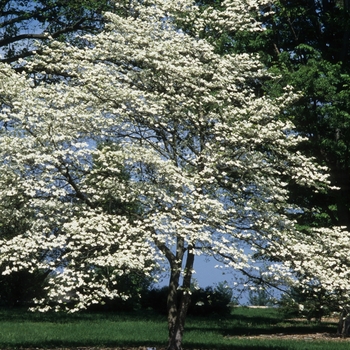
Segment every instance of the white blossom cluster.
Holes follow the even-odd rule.
[[[350,276],[350,265],[349,252],[350,234],[345,227],[334,227],[333,229],[325,228],[314,229],[308,234],[291,236],[285,239],[284,246],[280,244],[276,244],[276,253],[284,262],[285,267],[297,273],[300,278],[293,282],[300,287],[308,288],[312,287],[315,295],[322,290],[327,292],[328,299],[340,307],[345,308],[349,308],[349,294],[350,288],[349,284]]]
[[[290,203],[287,188],[290,181],[319,189],[327,184],[325,171],[293,149],[301,140],[290,123],[279,120],[278,115],[295,97],[289,89],[281,99],[272,100],[265,96],[256,96],[253,85],[268,75],[257,58],[250,54],[217,56],[213,46],[199,35],[209,21],[229,30],[256,30],[259,25],[250,19],[250,14],[262,1],[224,1],[222,12],[209,8],[202,14],[191,1],[159,1],[135,3],[134,16],[124,17],[111,13],[105,14],[110,22],[106,30],[96,36],[86,36],[87,47],[82,48],[54,42],[29,64],[33,73],[30,77],[14,72],[10,66],[0,65],[1,124],[0,149],[0,222],[8,228],[15,222],[25,222],[25,230],[13,236],[2,236],[0,244],[0,263],[6,266],[5,273],[23,269],[50,269],[53,274],[48,287],[48,296],[63,307],[68,299],[76,302],[75,310],[100,301],[104,297],[118,296],[118,276],[133,270],[150,271],[159,253],[175,261],[180,251],[221,256],[227,266],[240,269],[251,267],[254,261],[242,247],[242,242],[265,254],[274,254],[281,258],[297,250],[300,255],[311,253],[310,243],[298,240],[291,213],[297,209]],[[182,23],[192,21],[198,35],[189,35],[176,26],[176,15]],[[108,202],[120,204],[121,208],[132,208],[129,213],[107,210]],[[108,275],[99,272],[108,266]],[[295,269],[297,265],[293,262],[289,267]],[[40,306],[46,300],[37,300]]]

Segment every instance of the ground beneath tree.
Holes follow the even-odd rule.
[[[67,347],[69,348],[66,347],[62,348],[58,348],[46,349],[45,347],[45,350],[166,350],[166,348],[144,347]],[[42,350],[39,348],[20,348],[20,350]]]
[[[317,333],[319,332],[298,334],[294,333],[289,333],[274,333],[255,335],[233,336],[227,337],[234,339],[266,339],[293,340],[316,341],[323,341],[346,342],[350,342],[350,337],[344,338],[334,333]],[[142,347],[69,347],[71,348],[66,347],[60,348],[44,349],[47,350],[166,350],[166,348]],[[337,318],[328,318],[323,321],[337,324],[339,319]],[[21,348],[21,350],[41,350],[38,348]],[[305,321],[305,319],[293,319],[293,321]]]
[[[66,347],[62,348],[58,348],[46,349],[45,347],[45,350],[166,350],[166,348],[144,347]],[[36,347],[34,348],[20,348],[20,350],[41,350],[41,348]],[[7,350],[5,349],[0,349],[3,350]]]
[[[274,334],[266,334],[250,336],[236,336],[230,338],[241,339],[265,339],[296,340],[319,341],[327,341],[350,342],[350,338],[343,338],[335,334],[329,333],[317,333],[297,334],[293,334],[278,333]]]
[[[316,341],[325,341],[350,342],[350,337],[344,338],[336,333],[318,332],[297,334],[295,333],[289,333],[273,333],[267,334],[255,335],[235,336],[229,338],[244,339],[266,339],[295,340]],[[340,318],[333,318],[329,317],[329,318],[322,319],[328,323],[332,323],[337,324]],[[291,321],[296,321],[305,322],[305,319],[299,319],[295,318]]]

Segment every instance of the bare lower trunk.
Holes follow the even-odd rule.
[[[190,301],[190,295],[187,291],[182,291],[181,299],[176,308],[177,309],[172,311],[168,316],[169,335],[169,339],[168,350],[182,350],[182,342],[186,317],[188,308]]]
[[[343,337],[348,337],[350,334],[350,311],[348,308],[344,308],[341,313],[338,324],[337,334],[342,336]]]
[[[182,342],[185,323],[187,312],[190,302],[190,289],[194,259],[194,255],[190,248],[188,248],[187,253],[186,267],[183,279],[183,282],[180,293],[178,292],[180,273],[172,270],[169,286],[168,303],[168,318],[169,340],[167,350],[182,350]]]
[[[169,337],[168,350],[181,350],[182,348],[182,342],[184,327],[180,324],[176,323],[176,325],[170,330],[169,331]]]

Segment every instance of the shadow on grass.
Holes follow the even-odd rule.
[[[263,313],[246,310],[240,310],[226,317],[189,317],[185,332],[184,349],[245,350],[290,350],[290,344],[276,340],[258,340],[231,338],[229,337],[277,334],[303,334],[320,332],[335,333],[336,325],[330,323],[314,324],[293,320],[284,321],[282,315],[275,311]],[[139,322],[150,321],[166,325],[166,317],[150,311],[141,311],[133,313],[79,313],[75,314],[55,313],[34,313],[26,312],[22,309],[0,310],[0,322],[10,322],[12,328],[12,323],[41,322],[47,322],[55,324],[70,323],[78,323],[88,321],[98,322],[100,320],[108,320],[116,322],[116,327],[125,321],[135,321]],[[42,340],[22,341],[16,338],[0,342],[0,349],[9,348],[76,348],[87,347],[96,348],[111,347],[124,349],[146,347],[164,349],[166,345],[166,332],[164,342],[152,341],[152,336],[141,335],[135,340],[130,337],[126,340],[109,338],[107,340],[81,339],[68,340],[47,338]],[[213,338],[205,337],[206,333],[211,334]],[[33,326],[36,330],[37,325]]]
[[[237,325],[233,328],[228,328],[222,329],[222,334],[226,336],[245,336],[252,335],[250,336],[258,335],[289,334],[300,335],[312,333],[336,333],[336,326],[329,324],[321,323],[323,324],[310,324],[299,322],[290,321],[283,325],[276,324],[269,327],[255,323],[250,325]]]
[[[0,349],[22,349],[22,350],[35,348],[36,350],[43,349],[70,349],[75,350],[83,348],[87,350],[91,348],[95,350],[102,348],[123,348],[123,350],[127,350],[129,348],[144,348],[145,346],[153,348],[157,348],[159,350],[165,347],[165,342],[155,342],[133,341],[110,341],[100,342],[90,341],[86,342],[78,340],[76,341],[45,340],[47,341],[35,342],[16,342],[6,343],[0,342]]]
[[[81,311],[76,313],[56,312],[32,312],[25,308],[0,308],[0,322],[11,322],[15,323],[24,322],[35,322],[66,323],[68,322],[73,323],[85,321],[90,321],[107,320],[121,322],[125,320],[130,321],[153,321],[166,322],[166,317],[155,312],[147,310],[143,311],[143,310],[136,312],[87,312]]]
[[[214,327],[206,327],[204,331],[216,333],[219,333],[223,336],[251,336],[262,335],[285,334],[301,335],[313,333],[335,333],[338,326],[333,323],[327,322],[318,323],[314,322],[308,322],[305,320],[285,320],[282,314],[276,310],[272,310],[270,314],[265,311],[254,312],[254,310],[245,310],[242,308],[243,311],[235,313],[226,318],[216,319],[216,325],[214,319],[212,323],[207,323],[215,325]],[[198,322],[198,328],[195,323],[186,326],[186,331],[199,331],[203,329]]]
[[[279,345],[267,344],[265,345],[260,342],[259,344],[244,344],[240,345],[235,343],[233,343],[229,345],[222,345],[212,344],[212,346],[211,346],[207,344],[204,345],[200,343],[196,344],[192,344],[189,348],[185,343],[184,347],[186,349],[204,349],[213,350],[211,349],[220,350],[273,350],[290,350],[290,346],[288,345],[282,346],[284,345]]]
[[[166,350],[166,342],[138,341],[134,341],[130,340],[126,341],[115,341],[97,342],[91,341],[87,342],[77,341],[65,341],[47,340],[43,342],[22,342],[0,343],[0,349],[20,349],[24,350],[29,349],[61,349],[63,348],[67,350],[70,349],[75,350],[83,348],[87,350],[90,349],[116,348],[126,350],[130,348],[144,349],[146,347],[151,348],[155,348],[158,350]],[[291,350],[288,344],[284,345],[278,344],[264,344],[261,342],[257,342],[254,344],[237,344],[237,342],[233,342],[229,344],[223,344],[203,342],[194,342],[188,343],[184,342],[184,349],[189,350],[193,349],[210,350],[233,350],[231,349],[240,350]]]
[[[302,335],[316,333],[325,333],[336,334],[336,327],[333,325],[321,325],[307,328],[303,326],[299,326],[297,325],[281,326],[277,326],[272,329],[268,329],[254,325],[250,327],[244,326],[237,326],[230,328],[226,327],[214,328],[206,328],[206,331],[213,333],[217,333],[222,335],[226,337],[239,336],[246,336],[269,335],[279,334],[282,335]],[[194,331],[198,331],[203,330],[199,327],[192,327],[194,326],[185,328],[187,332]]]

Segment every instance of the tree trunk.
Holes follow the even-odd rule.
[[[179,290],[178,292],[181,264],[179,265],[179,260],[170,262],[171,266],[171,273],[169,285],[169,290],[167,302],[168,312],[168,318],[169,340],[167,350],[182,350],[182,342],[185,323],[187,312],[190,302],[190,290],[194,260],[194,255],[192,251],[192,247],[187,247],[187,255],[186,264],[181,292],[180,300],[178,300]],[[173,262],[174,266],[172,266]]]
[[[341,313],[338,324],[337,334],[343,336],[341,337],[346,337],[350,335],[350,315],[349,311],[350,311],[348,308],[344,308]]]

